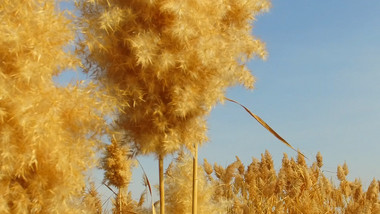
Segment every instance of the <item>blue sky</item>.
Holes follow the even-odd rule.
[[[295,147],[304,152],[309,158],[313,159],[319,150],[324,158],[325,170],[336,171],[336,166],[346,161],[350,170],[349,179],[360,177],[366,186],[373,177],[380,178],[379,158],[380,144],[380,86],[378,82],[380,78],[380,12],[380,1],[373,1],[290,1],[273,0],[273,9],[258,18],[253,33],[267,43],[269,57],[267,61],[252,61],[249,66],[257,79],[256,89],[250,93],[238,87],[229,91],[228,96],[242,102],[259,115]],[[281,144],[240,109],[230,103],[216,107],[210,117],[210,129],[211,143],[201,150],[202,156],[214,161],[230,163],[236,154],[243,160],[249,162],[251,156],[257,157],[267,148],[272,154],[278,169],[283,152],[294,155],[292,151]]]
[[[269,55],[267,61],[254,60],[249,63],[249,67],[257,80],[255,89],[251,92],[239,87],[228,90],[227,96],[244,104],[257,114],[290,143],[311,159],[307,164],[311,163],[319,150],[324,158],[324,170],[335,172],[338,164],[347,163],[350,171],[348,179],[360,178],[366,187],[374,177],[380,180],[380,83],[380,1],[376,0],[357,1],[349,0],[322,0],[318,1],[306,0],[294,0],[288,1],[272,0],[273,7],[269,12],[259,16],[254,24],[253,34],[266,42]],[[262,127],[242,109],[237,104],[227,103],[215,107],[208,119],[210,141],[198,150],[200,163],[206,157],[210,163],[216,163],[226,166],[238,156],[246,165],[250,163],[252,157],[260,158],[260,154],[267,150],[272,154],[276,169],[281,168],[281,160],[285,151],[289,156],[297,156],[294,152],[284,145]],[[153,156],[139,157],[152,184],[158,184],[158,164]],[[136,167],[130,188],[135,198],[143,191],[141,169]],[[73,78],[69,72],[58,78],[62,83]],[[335,173],[326,172],[327,176],[336,177]],[[101,180],[100,174],[96,172],[97,179]],[[170,157],[166,161],[167,166]]]

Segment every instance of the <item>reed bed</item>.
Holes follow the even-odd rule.
[[[228,214],[297,213],[309,214],[329,213],[333,214],[337,213],[358,214],[356,213],[376,214],[380,213],[379,181],[374,179],[367,189],[363,189],[360,179],[350,181],[346,178],[349,172],[346,164],[337,166],[336,179],[337,183],[334,183],[333,178],[324,174],[322,156],[319,152],[311,165],[307,165],[304,157],[300,154],[295,158],[289,158],[287,154],[283,156],[281,168],[276,170],[270,153],[266,151],[260,159],[252,158],[252,162],[246,167],[237,156],[236,161],[224,167],[216,163],[212,165],[205,158],[202,165],[198,167],[198,186],[200,194],[198,196],[198,213]],[[192,155],[181,150],[166,170],[165,177],[166,182],[165,191],[166,213],[192,213]],[[136,207],[136,213],[152,213],[151,209]]]
[[[374,179],[366,191],[359,180],[347,181],[348,168],[346,164],[337,167],[337,176],[339,183],[335,185],[323,172],[323,157],[318,154],[314,163],[308,167],[303,154],[299,152],[297,158],[290,158],[284,153],[281,169],[276,171],[270,154],[266,152],[245,167],[238,158],[226,167],[216,164],[212,165],[205,159],[202,166],[197,165],[197,147],[207,141],[207,116],[214,106],[227,100],[239,104],[262,125],[287,146],[295,149],[260,118],[238,102],[224,97],[227,87],[242,85],[249,89],[253,88],[255,80],[246,65],[250,58],[266,58],[265,44],[251,34],[252,24],[258,14],[265,12],[271,7],[268,0],[204,1],[151,0],[129,1],[105,0],[76,0],[77,13],[59,10],[59,1],[47,0],[5,0],[0,2],[0,212],[7,214],[40,213],[104,213],[105,208],[93,183],[86,182],[86,170],[99,165],[105,172],[103,184],[113,192],[112,213],[122,214],[133,213],[164,213],[166,208],[167,213],[226,213],[230,214],[269,213],[380,213],[379,182]],[[142,193],[139,201],[135,201],[128,190],[131,178],[131,169],[138,164],[135,157],[140,154],[155,154],[159,161],[159,180],[160,201],[144,208],[147,192]],[[73,69],[80,67],[86,72],[94,75],[94,81],[73,83],[66,87],[58,87],[51,78],[68,69]],[[179,154],[166,171],[163,168],[163,157],[175,153]],[[152,188],[146,175],[144,181],[152,196]],[[103,151],[103,157],[97,158],[98,151]]]

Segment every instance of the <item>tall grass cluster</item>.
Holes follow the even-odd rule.
[[[102,144],[101,136],[107,132],[107,125],[103,117],[113,109],[111,99],[107,102],[101,102],[107,98],[94,84],[78,84],[65,87],[57,87],[51,77],[80,64],[80,59],[66,47],[73,45],[75,36],[73,23],[65,14],[57,9],[57,2],[48,0],[34,0],[28,1],[20,0],[0,1],[0,181],[0,213],[80,213],[87,209],[82,199],[86,183],[85,171],[96,164],[95,154],[97,147]]]
[[[145,208],[144,203],[147,194],[142,194],[140,201],[135,201],[128,190],[131,179],[131,169],[136,166],[136,155],[154,154],[159,160],[160,172],[160,212],[181,213],[379,213],[379,182],[374,180],[365,192],[359,180],[347,181],[348,170],[346,165],[337,167],[337,176],[340,184],[336,186],[322,173],[322,155],[318,155],[315,163],[308,167],[302,155],[295,159],[284,156],[281,169],[275,171],[270,154],[266,152],[260,160],[254,159],[248,167],[244,166],[239,159],[225,168],[217,164],[211,165],[205,160],[203,166],[197,166],[197,146],[207,142],[207,115],[216,104],[224,101],[226,88],[240,84],[251,90],[254,85],[254,78],[246,66],[249,59],[266,57],[265,44],[252,35],[252,25],[257,15],[270,9],[270,1],[264,0],[76,0],[74,11],[60,11],[60,0],[1,0],[0,8],[0,213],[104,213],[104,208],[96,187],[85,173],[90,169],[97,166],[105,171],[103,185],[114,190],[112,213],[157,213],[155,206]],[[95,77],[91,81],[74,83],[67,86],[57,86],[52,78],[66,70],[79,68]],[[166,155],[178,153],[177,157],[164,172],[163,159]],[[146,177],[144,182],[152,189]]]
[[[252,23],[256,15],[268,9],[270,3],[266,0],[244,1],[187,0],[183,1],[171,0],[149,0],[129,1],[107,0],[82,0],[77,2],[81,15],[80,24],[83,37],[78,52],[82,54],[88,72],[93,72],[101,83],[119,102],[120,113],[115,126],[125,134],[125,140],[129,142],[142,154],[155,154],[160,157],[175,152],[183,146],[192,151],[195,143],[201,144],[206,141],[206,116],[217,103],[224,100],[225,89],[240,83],[248,88],[253,88],[254,78],[244,63],[255,56],[264,58],[266,54],[264,43],[251,34]]]
[[[198,145],[207,141],[206,133],[207,129],[206,118],[213,106],[224,100],[224,95],[227,88],[239,84],[249,89],[253,88],[254,78],[245,64],[252,57],[266,57],[265,44],[251,34],[252,24],[256,15],[267,10],[270,5],[267,0],[243,1],[187,0],[183,1],[173,0],[150,0],[130,1],[108,0],[81,0],[76,3],[81,13],[80,22],[80,29],[83,36],[78,51],[83,57],[87,72],[94,73],[97,79],[110,95],[118,100],[118,117],[114,125],[116,131],[124,134],[123,142],[130,144],[139,154],[155,154],[159,161],[161,212],[164,213],[164,201],[163,158],[168,154],[174,153],[183,147],[196,153]]]
[[[339,184],[335,185],[333,181],[324,175],[322,168],[322,155],[318,153],[316,160],[311,166],[307,166],[304,157],[299,154],[297,159],[289,158],[285,153],[282,161],[282,165],[279,170],[275,170],[272,158],[268,151],[261,155],[261,160],[253,158],[252,162],[246,167],[242,163],[239,158],[225,168],[217,164],[212,167],[205,159],[204,164],[204,168],[209,181],[218,187],[214,193],[213,197],[217,200],[229,200],[232,204],[225,213],[240,213],[244,214],[253,213],[350,213],[380,213],[379,186],[379,182],[374,179],[366,191],[363,190],[360,180],[348,181],[346,178],[348,171],[347,165],[338,166],[337,173]]]
[[[223,167],[217,163],[211,164],[205,158],[202,165],[198,167],[198,186],[200,194],[198,196],[198,213],[223,214],[253,214],[272,213],[281,214],[292,213],[315,214],[326,213],[333,214],[337,213],[356,214],[380,214],[380,208],[380,181],[373,179],[368,188],[364,189],[360,179],[355,179],[351,182],[347,177],[349,171],[346,163],[338,166],[335,175],[330,173],[325,174],[323,164],[322,155],[318,152],[314,162],[308,165],[301,154],[294,158],[284,154],[281,167],[275,167],[270,153],[266,151],[260,159],[252,158],[252,162],[245,166],[237,156],[236,161]],[[192,182],[192,155],[188,152],[180,151],[167,168],[165,174],[165,192],[166,212],[170,214],[181,213],[192,213],[192,200],[191,196]],[[135,206],[128,210],[132,213],[153,213],[150,209]],[[137,205],[139,203],[131,199],[129,203]]]

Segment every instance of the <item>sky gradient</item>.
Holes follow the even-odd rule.
[[[290,1],[272,0],[273,6],[269,12],[258,16],[252,33],[266,43],[269,56],[266,61],[254,60],[249,63],[249,67],[256,78],[255,88],[252,92],[239,87],[229,89],[226,96],[245,105],[264,120],[294,147],[301,150],[310,160],[306,163],[310,166],[319,150],[323,156],[325,175],[335,178],[337,165],[347,162],[350,172],[347,179],[361,178],[365,189],[374,177],[380,180],[380,83],[380,1],[376,0],[357,1],[349,0],[344,1],[332,0],[328,1],[294,0]],[[229,102],[215,107],[208,119],[210,142],[199,148],[199,161],[203,164],[203,158],[207,158],[210,163],[216,163],[226,166],[234,161],[237,155],[247,166],[253,157],[260,158],[260,154],[267,150],[272,154],[276,169],[280,169],[283,152],[294,158],[297,154],[283,144],[262,127],[238,105]],[[138,157],[153,184],[158,184],[158,164],[154,156]],[[143,190],[141,169],[136,167],[130,189],[136,199]],[[61,84],[76,78],[84,79],[84,75],[68,72],[57,79]],[[100,173],[95,173],[98,181],[102,180]],[[170,156],[165,161],[165,166],[170,162]]]

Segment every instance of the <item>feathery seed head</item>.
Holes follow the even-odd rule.
[[[320,152],[318,152],[316,157],[317,163],[317,165],[320,169],[323,165],[323,158]]]
[[[182,146],[192,150],[194,142],[201,144],[207,141],[206,133],[207,129],[205,117],[216,104],[224,99],[225,89],[238,83],[252,89],[254,79],[245,65],[248,59],[255,57],[265,58],[265,44],[251,35],[252,22],[257,14],[269,8],[269,2],[265,0],[259,2],[245,1],[182,1],[168,0],[146,1],[127,1],[105,0],[92,1],[82,0],[77,4],[83,15],[82,21],[84,37],[81,52],[88,58],[87,65],[93,65],[94,71],[105,88],[109,90],[110,94],[119,100],[120,111],[117,127],[125,132],[138,150],[143,154],[154,153],[161,155],[175,152]]]
[[[0,213],[78,213],[87,210],[85,206],[78,205],[85,186],[85,171],[95,165],[95,152],[101,141],[101,137],[106,131],[105,115],[109,113],[112,105],[99,91],[94,90],[97,86],[93,84],[84,85],[80,83],[69,85],[65,88],[56,86],[52,77],[59,74],[66,69],[74,69],[80,62],[71,49],[75,36],[72,20],[67,18],[67,13],[59,11],[58,5],[60,1],[36,0],[15,0],[13,1],[0,1],[0,54],[1,58],[0,69],[0,186],[2,193],[10,193],[5,197],[1,197]]]
[[[206,158],[204,160],[204,165],[203,163],[204,169],[207,175],[211,175],[213,171],[212,165],[208,162]]]
[[[120,142],[113,138],[110,145],[108,145],[106,149],[106,153],[102,163],[102,167],[105,171],[105,180],[107,183],[119,188],[126,188],[129,183],[131,179],[131,169],[134,164],[133,160],[128,157],[130,153],[128,147],[121,145]]]
[[[337,176],[340,181],[346,180],[345,179],[345,173],[343,168],[341,168],[343,167],[339,165],[337,168]]]

